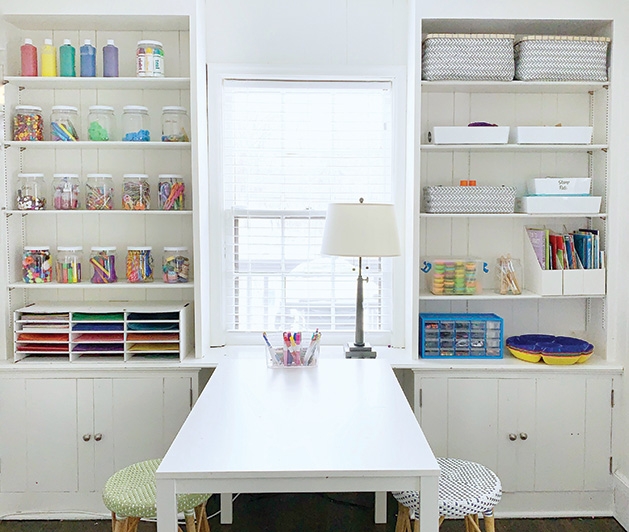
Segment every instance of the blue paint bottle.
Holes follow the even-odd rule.
[[[80,73],[81,77],[96,77],[96,49],[91,43],[91,39],[86,39],[80,49]]]

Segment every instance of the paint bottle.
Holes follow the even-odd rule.
[[[111,39],[107,39],[107,45],[103,47],[103,77],[119,77],[119,65],[118,48],[114,45],[114,41]]]
[[[96,62],[95,58],[96,54],[96,49],[91,43],[91,39],[85,39],[84,44],[80,48],[80,73],[81,77],[96,77]]]
[[[31,39],[26,38],[23,45],[21,47],[21,76],[38,76],[38,71],[37,48],[33,44]]]
[[[64,39],[64,43],[59,49],[59,68],[61,77],[76,77],[76,73],[75,62],[76,52],[75,48],[71,45],[71,41],[68,39]]]
[[[41,68],[42,72],[41,75],[47,77],[57,77],[57,60],[56,49],[52,43],[52,39],[45,39],[44,44],[41,55]]]

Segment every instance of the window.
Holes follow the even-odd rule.
[[[320,248],[327,205],[331,202],[356,202],[363,196],[366,202],[392,202],[392,83],[387,81],[368,82],[224,80],[222,99],[222,158],[225,254],[226,322],[229,331],[271,331],[292,330],[353,331],[355,326],[356,262],[346,258],[321,256]],[[364,287],[365,331],[391,331],[391,259],[363,259],[369,281]]]

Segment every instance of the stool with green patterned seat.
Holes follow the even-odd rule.
[[[106,482],[103,492],[103,499],[105,506],[112,512],[112,532],[136,532],[140,518],[155,518],[157,513],[156,508],[156,488],[155,473],[162,459],[153,459],[133,464],[114,473]],[[209,494],[177,494],[177,510],[184,513],[187,532],[211,532],[206,514],[205,505],[210,496]]]

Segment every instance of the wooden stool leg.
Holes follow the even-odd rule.
[[[439,521],[439,526],[441,526],[441,525],[445,519],[445,516],[440,516]]]
[[[197,522],[197,532],[210,532],[210,528],[207,516],[206,509],[206,505],[207,501],[195,507],[196,520]]]
[[[495,527],[493,510],[490,515],[484,515],[485,527],[485,531],[488,532],[495,532]]]
[[[127,532],[128,530],[128,520],[131,518],[126,518],[120,519],[115,516],[115,514],[114,513],[112,518],[113,524],[113,532]]]
[[[196,532],[195,516],[194,511],[188,511],[184,513],[184,514],[186,526],[186,532]]]
[[[127,527],[124,532],[137,532],[138,526],[140,521],[140,517],[127,517],[126,521],[127,523]]]
[[[398,514],[397,516],[395,532],[410,532],[409,519],[410,521],[410,514],[409,509],[405,506],[398,502]]]
[[[466,532],[482,532],[479,526],[476,521],[479,517],[472,515],[466,515],[465,518]]]
[[[413,531],[411,532],[420,532],[420,523],[419,516],[416,516],[416,517],[413,522]]]

